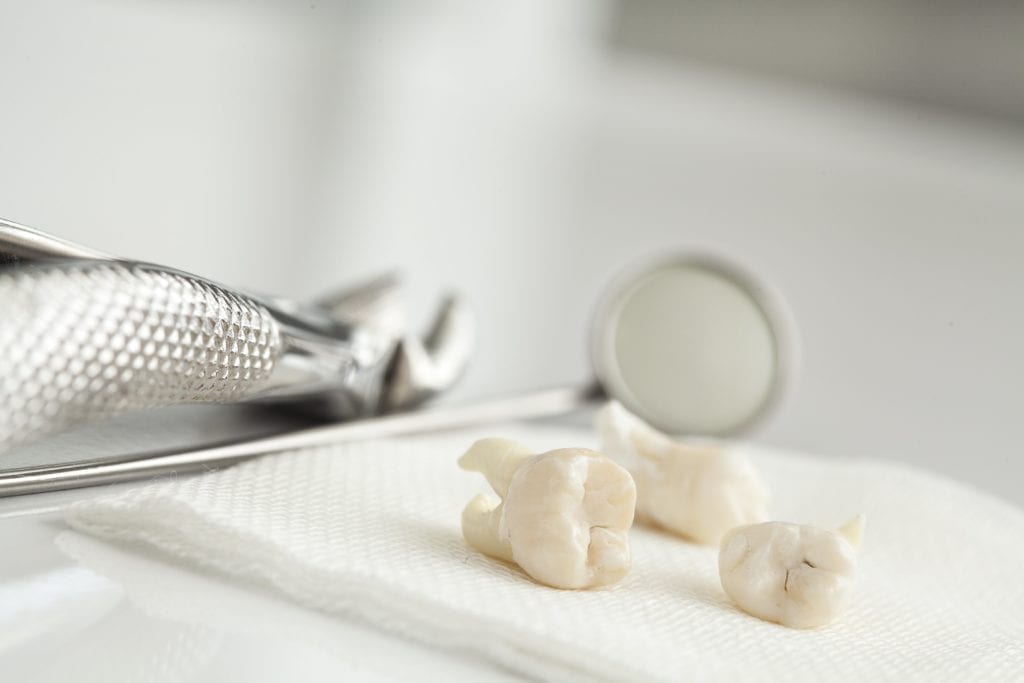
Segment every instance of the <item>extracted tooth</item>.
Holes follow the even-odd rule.
[[[629,571],[631,562],[628,534],[634,515],[636,491],[632,478],[627,471],[599,453],[583,448],[560,449],[534,456],[523,446],[504,439],[484,439],[473,444],[458,462],[465,469],[482,473],[501,500],[479,495],[469,502],[462,515],[463,534],[469,544],[487,555],[516,563],[536,581],[558,588],[586,588],[611,584],[623,578]]]
[[[748,457],[739,452],[716,446],[697,446],[673,440],[645,423],[614,400],[599,410],[595,420],[603,451],[629,469],[636,483],[638,499],[638,516],[701,544],[716,545],[727,531],[737,526],[764,521],[769,492]]]
[[[859,543],[863,532],[864,518],[862,514],[833,532],[813,526],[779,522],[769,522],[741,527],[730,531],[722,541],[719,557],[720,580],[725,591],[739,607],[753,616],[794,628],[812,628],[830,623],[838,617],[850,601],[854,581],[856,549],[847,538],[851,537]]]

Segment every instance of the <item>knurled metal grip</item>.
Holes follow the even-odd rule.
[[[76,423],[138,409],[194,402],[233,402],[254,395],[266,381],[284,351],[279,325],[265,308],[251,300],[194,277],[154,266],[96,261],[0,270],[0,450]]]

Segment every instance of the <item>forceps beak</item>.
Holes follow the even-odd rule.
[[[414,407],[451,387],[463,373],[471,356],[475,335],[474,319],[468,306],[462,297],[450,293],[443,298],[425,335],[418,337],[406,334],[406,312],[401,299],[402,281],[397,273],[389,272],[359,286],[323,297],[315,302],[338,322],[367,327],[377,333],[396,339],[397,343],[386,376],[380,402],[380,412],[390,412]]]
[[[404,332],[406,321],[406,312],[401,300],[402,282],[398,272],[391,271],[374,278],[362,284],[331,293],[318,299],[313,303],[336,321],[345,324],[368,327],[381,334],[397,338]]]
[[[471,355],[475,334],[474,319],[466,302],[456,295],[448,295],[440,305],[430,329],[422,339],[406,336],[399,341],[385,380],[385,385],[381,400],[381,411],[386,412],[414,407],[452,386],[463,373]]]

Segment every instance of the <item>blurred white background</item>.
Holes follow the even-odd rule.
[[[798,389],[760,437],[767,442],[826,452],[904,458],[976,483],[1020,503],[1024,478],[1018,430],[1024,383],[1024,47],[1024,10],[1019,3],[843,2],[813,11],[792,0],[755,15],[706,2],[460,1],[405,2],[80,0],[0,1],[0,215],[113,253],[169,264],[235,285],[301,298],[396,266],[409,274],[410,302],[421,321],[445,286],[468,292],[481,320],[477,361],[451,401],[585,379],[585,323],[608,277],[644,254],[687,245],[712,246],[748,264],[783,290],[800,325],[804,357]]]

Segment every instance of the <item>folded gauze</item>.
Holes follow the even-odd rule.
[[[519,672],[546,680],[745,680],[785,678],[793,680],[1004,680],[1024,673],[1024,511],[953,481],[891,462],[817,457],[744,446],[772,489],[771,518],[832,527],[862,511],[869,521],[851,606],[835,624],[815,630],[794,630],[751,617],[733,606],[719,584],[716,548],[696,545],[644,526],[632,529],[633,570],[622,582],[603,590],[561,591],[536,584],[517,568],[481,555],[465,544],[460,531],[460,510],[486,483],[456,466],[457,457],[482,433],[475,431],[344,444],[271,456],[202,476],[169,480],[75,505],[67,513],[72,526],[91,534],[153,546],[175,560],[266,585],[305,606],[358,619],[435,646],[473,652]],[[592,432],[519,426],[489,430],[488,435],[510,437],[540,452],[557,447],[596,445]]]

